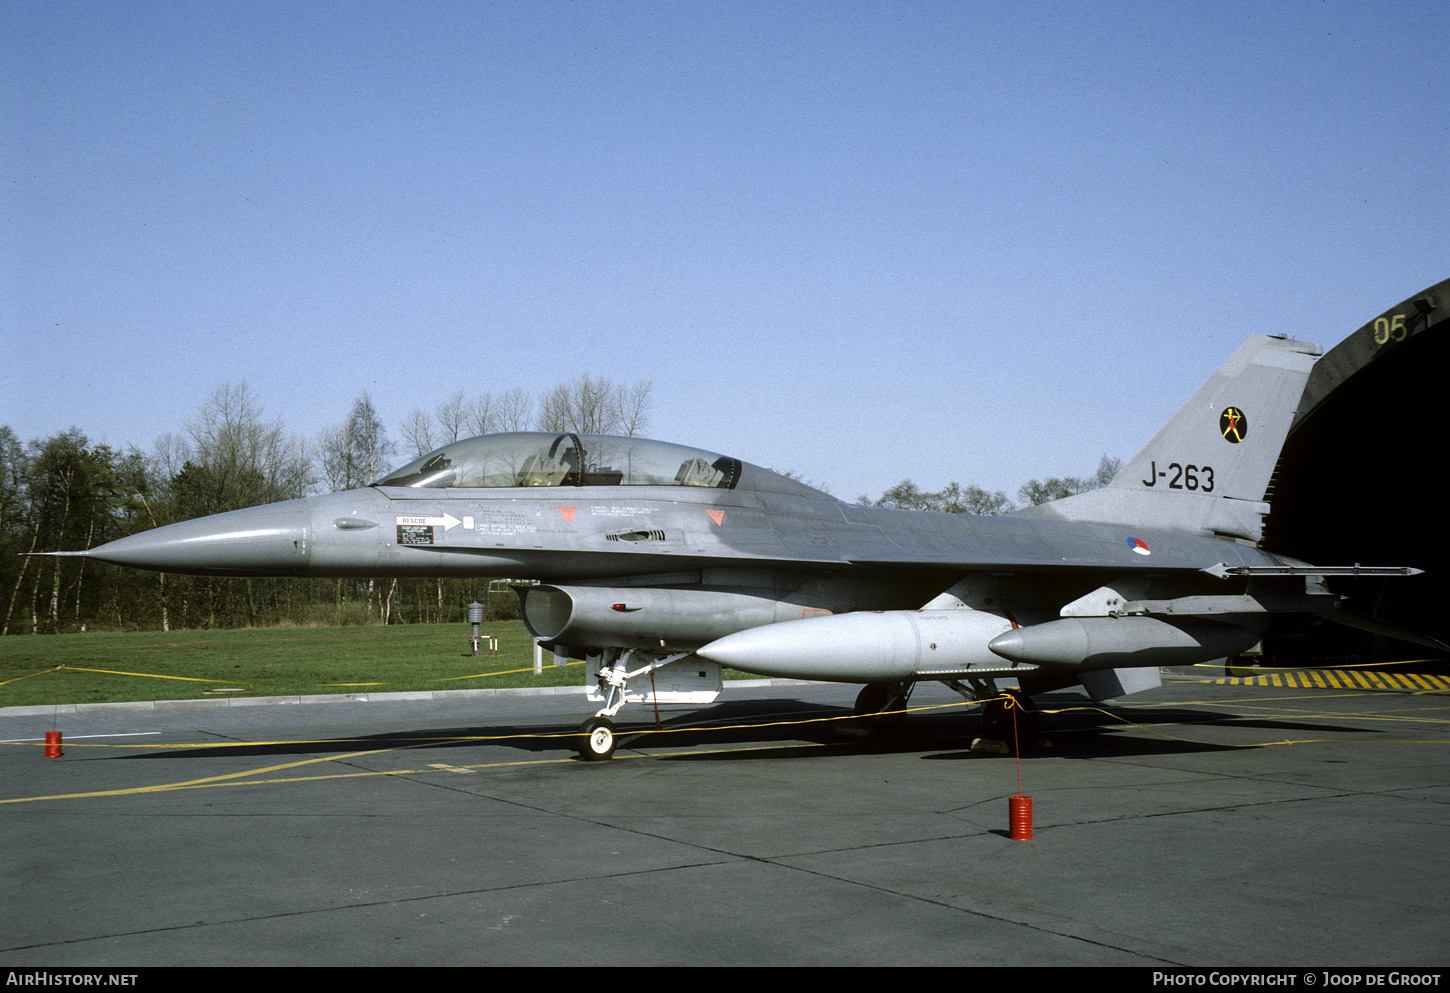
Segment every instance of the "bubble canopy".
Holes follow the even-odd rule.
[[[830,499],[828,495],[783,476],[731,457],[676,444],[638,438],[555,432],[520,432],[487,435],[455,442],[429,453],[387,474],[372,486],[434,489],[587,486],[670,486],[765,491]]]

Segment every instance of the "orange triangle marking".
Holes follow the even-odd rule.
[[[577,513],[577,506],[561,506],[555,507],[568,524],[572,522]]]
[[[712,508],[712,509],[707,510],[707,513],[717,526],[723,526],[725,514],[724,510]]]

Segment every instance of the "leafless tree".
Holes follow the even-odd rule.
[[[282,420],[264,421],[262,407],[243,381],[240,385],[222,384],[201,406],[197,419],[187,425],[187,438],[178,440],[168,435],[164,457],[174,462],[179,457],[183,466],[173,477],[173,482],[185,475],[193,512],[213,513],[303,496],[314,486],[316,480],[305,444],[285,430]]]
[[[616,389],[619,412],[618,433],[627,436],[633,436],[645,430],[648,423],[648,409],[652,400],[653,385],[651,381],[641,380],[631,386],[619,385]]]
[[[463,438],[491,433],[536,430],[565,430],[597,434],[636,435],[645,428],[653,391],[652,382],[642,380],[633,384],[615,383],[605,378],[585,375],[573,382],[560,384],[543,396],[536,419],[534,402],[522,386],[497,394],[486,392],[470,398],[461,389],[437,406],[432,416],[417,408],[404,421],[400,430],[410,456],[416,457]]]
[[[537,423],[540,430],[571,431],[594,434],[633,435],[647,426],[647,414],[652,392],[652,383],[642,380],[632,385],[614,382],[604,377],[593,377],[585,373],[574,381],[560,384],[543,396]]]
[[[496,411],[496,430],[508,432],[528,431],[533,413],[533,401],[521,387],[515,387],[497,398],[495,403]]]
[[[470,400],[467,408],[468,418],[468,429],[471,435],[476,436],[497,432],[497,402],[491,393],[486,392]]]
[[[428,414],[420,409],[415,409],[403,422],[401,432],[405,440],[410,454],[414,456],[422,456],[440,446],[434,442],[432,422]]]
[[[471,403],[465,398],[465,393],[461,389],[436,407],[436,424],[438,429],[439,445],[448,444],[466,436],[466,427],[469,420]]]
[[[396,450],[379,418],[368,394],[364,392],[354,403],[348,417],[342,425],[324,430],[319,440],[321,465],[328,485],[335,491],[360,487],[375,479],[387,469]]]

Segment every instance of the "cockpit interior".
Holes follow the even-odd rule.
[[[675,444],[639,438],[552,432],[517,432],[488,435],[454,442],[414,460],[371,484],[378,487],[467,488],[597,486],[672,486],[729,489],[743,488],[819,496],[827,495],[778,474],[730,457]]]

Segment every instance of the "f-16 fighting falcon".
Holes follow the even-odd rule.
[[[1320,616],[1355,623],[1323,580],[1339,574],[1409,575],[1416,569],[1308,565],[1260,549],[1267,486],[1319,346],[1256,335],[1240,347],[1157,436],[1106,487],[995,518],[852,505],[769,470],[720,454],[639,438],[539,432],[488,435],[445,445],[363,488],[267,505],[166,526],[73,554],[143,569],[208,576],[387,577],[495,577],[538,582],[517,587],[525,624],[557,658],[589,659],[605,704],[577,735],[580,754],[596,761],[613,755],[617,712],[655,684],[699,703],[714,700],[724,666],[769,676],[863,683],[857,711],[887,719],[903,710],[915,682],[935,679],[985,707],[987,731],[1002,730],[1011,705],[1031,715],[1030,695],[1080,682],[1098,700],[1157,686],[1160,665],[1197,663],[1247,652],[1275,625]],[[996,682],[1011,679],[1019,688],[1002,693]]]

